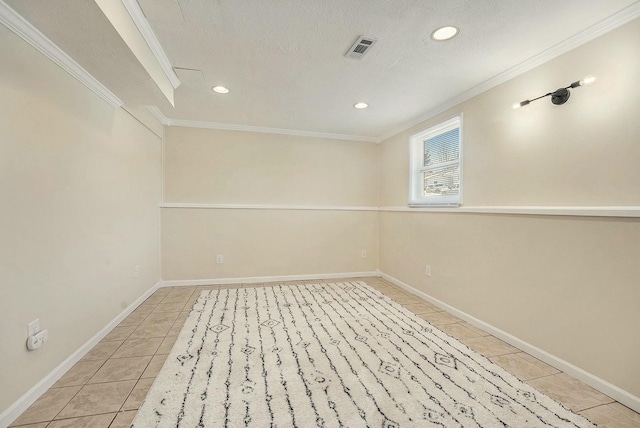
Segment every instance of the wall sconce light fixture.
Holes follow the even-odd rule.
[[[574,82],[568,86],[563,88],[560,88],[554,91],[530,100],[525,100],[518,103],[514,103],[512,107],[514,110],[527,105],[534,101],[545,97],[550,96],[553,104],[557,105],[561,105],[567,102],[570,96],[570,89],[575,88],[582,86],[588,86],[594,83],[596,79],[594,76],[587,76],[581,80]]]

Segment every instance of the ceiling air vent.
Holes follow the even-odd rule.
[[[355,43],[350,48],[345,55],[348,58],[360,60],[370,49],[376,42],[378,40],[370,37],[359,36]]]

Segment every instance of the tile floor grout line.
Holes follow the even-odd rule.
[[[530,379],[526,381],[527,383],[532,380],[535,380],[549,377],[553,377],[561,373],[565,373],[563,372],[558,372],[560,373],[555,373],[542,376],[534,379]]]
[[[582,412],[600,407],[605,407],[612,403],[602,403],[600,404],[599,404],[589,407],[579,410],[579,412]],[[620,414],[622,415],[626,417],[626,416],[621,413]],[[615,412],[615,409],[614,410]]]
[[[114,413],[116,414],[120,412],[100,412],[102,413],[97,413],[89,415],[81,416],[76,416],[68,417],[57,419],[52,419],[51,421],[41,422],[38,423],[46,423],[50,424],[54,422],[61,421],[66,421],[68,420],[82,418],[94,416],[106,415]],[[15,427],[19,428],[20,426]],[[114,417],[115,419],[115,414]],[[28,425],[30,424],[25,424]]]
[[[133,393],[133,392],[138,384],[142,379],[141,377],[136,380],[136,383],[125,399],[119,409],[118,412],[121,412],[126,411],[122,408],[126,405],[126,403]],[[146,366],[145,369],[146,371]],[[144,374],[144,369],[143,372]]]

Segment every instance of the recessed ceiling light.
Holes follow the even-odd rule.
[[[459,33],[459,29],[455,27],[451,26],[446,26],[436,29],[431,35],[431,39],[438,41],[443,41],[448,40],[454,37]]]
[[[368,104],[363,102],[357,102],[359,103],[355,103],[354,106],[357,109],[364,109],[368,107]]]
[[[212,88],[212,90],[218,93],[223,94],[229,93],[229,89],[223,86],[216,86]]]

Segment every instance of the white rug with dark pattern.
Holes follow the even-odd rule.
[[[390,427],[594,427],[590,422],[524,383],[480,355],[363,283],[349,282],[204,291],[194,306],[164,366],[149,392],[132,425],[137,428],[160,427],[254,427],[258,428],[361,427],[385,428]]]

